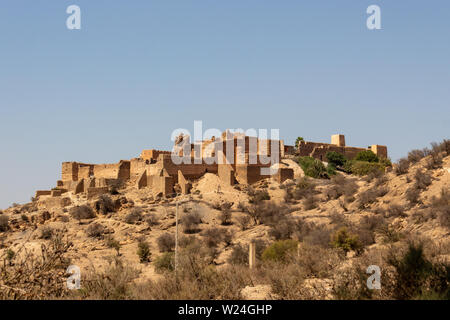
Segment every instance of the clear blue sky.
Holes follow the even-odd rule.
[[[430,142],[449,138],[450,108],[450,1],[311,0],[307,1],[242,0],[112,1],[63,0],[30,1],[15,0],[0,2],[0,209],[14,202],[27,202],[36,189],[50,189],[60,177],[60,164],[64,161],[81,161],[93,163],[114,162],[135,157],[145,148],[170,149],[170,133],[177,128],[192,129],[194,120],[202,120],[206,128],[280,128],[281,137],[290,145],[298,135],[310,141],[329,141],[331,133],[345,133],[348,145],[364,147],[371,144],[387,144],[392,159],[397,160],[411,149],[425,147]],[[381,6],[382,30],[369,31],[366,27],[366,9],[371,3]],[[66,28],[66,8],[72,4],[81,6],[82,29],[71,31]]]

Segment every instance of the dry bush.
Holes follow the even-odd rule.
[[[355,251],[356,253],[360,253],[363,247],[363,246],[359,238],[356,234],[351,233],[344,227],[345,228],[341,228],[335,232],[332,236],[332,243],[334,247],[342,249],[344,252]]]
[[[428,153],[426,149],[421,150],[417,149],[413,150],[411,150],[408,154],[407,158],[409,162],[414,164],[415,163],[419,162],[422,159],[427,156]]]
[[[233,203],[228,202],[224,202],[220,207],[221,212],[219,217],[222,225],[231,225],[232,223],[232,213],[231,208],[233,204]]]
[[[175,246],[175,236],[172,234],[168,233],[164,233],[164,234],[157,238],[157,242],[159,249],[160,252],[170,252],[174,250]]]
[[[192,234],[200,231],[199,226],[202,222],[202,218],[200,214],[196,211],[193,211],[182,216],[181,219],[181,224],[183,225],[183,229],[184,233]]]
[[[432,153],[426,160],[425,167],[426,169],[431,170],[441,168],[443,163],[443,158],[441,154]]]
[[[129,214],[125,217],[125,222],[129,224],[135,224],[135,223],[143,220],[142,210],[143,209],[135,207],[137,208],[133,208]]]
[[[433,197],[431,201],[430,208],[430,209],[438,218],[440,225],[448,229],[450,229],[450,192],[447,190],[443,188],[439,197]]]
[[[359,223],[359,227],[366,230],[377,231],[383,228],[386,224],[386,222],[383,216],[377,215],[369,215],[371,216],[366,216],[362,217]]]
[[[139,258],[141,263],[149,262],[151,257],[151,255],[150,246],[148,242],[141,238],[138,242],[138,247],[137,254]]]
[[[406,190],[405,196],[407,201],[409,202],[410,206],[413,206],[420,202],[419,197],[420,199],[420,191],[415,184]]]
[[[111,236],[107,236],[105,239],[105,243],[109,249],[110,248],[111,248],[116,250],[118,257],[120,254],[120,248],[121,246],[119,241],[115,239]]]
[[[135,269],[126,264],[118,257],[115,257],[110,260],[107,268],[104,272],[100,272],[92,267],[87,273],[82,275],[82,282],[81,280],[82,289],[73,293],[74,297],[79,297],[85,300],[124,300],[133,298],[132,287],[132,281],[137,278],[139,272]]]
[[[92,208],[86,205],[80,205],[82,206],[77,206],[72,208],[69,210],[69,214],[75,219],[79,220],[79,221],[83,219],[91,219],[96,217],[95,213]]]
[[[263,201],[266,200],[270,200],[270,197],[267,191],[268,190],[256,190],[256,191],[250,187],[249,186],[248,193],[247,191],[249,198],[249,203],[254,204],[258,204]]]
[[[250,225],[251,221],[251,220],[250,216],[246,215],[241,215],[243,216],[240,216],[236,219],[242,231],[244,231],[248,229]]]
[[[261,202],[257,204],[251,204],[245,208],[245,212],[251,217],[255,225],[261,224],[271,225],[276,223],[287,214],[289,213],[289,208],[285,205],[280,205],[276,203],[268,201],[270,202]]]
[[[292,201],[293,200],[299,200],[303,199],[308,195],[317,193],[316,188],[316,184],[309,178],[305,176],[301,178],[294,188],[288,187],[290,188],[286,188],[286,192],[285,201],[288,203]]]
[[[111,198],[107,195],[101,195],[98,199],[94,204],[94,209],[97,213],[106,215],[107,214],[111,212],[115,212],[116,210],[115,205]]]
[[[310,231],[306,234],[304,238],[304,242],[310,245],[325,248],[329,248],[331,245],[331,230],[325,226],[321,225],[316,227],[312,227]]]
[[[45,226],[40,230],[40,234],[39,238],[41,239],[48,240],[52,238],[54,231],[51,227]]]
[[[285,300],[294,300],[305,299],[305,295],[302,289],[306,276],[303,270],[293,263],[287,264],[273,262],[271,263],[266,263],[261,271],[262,275],[261,275],[263,282],[269,284],[272,290],[272,294],[276,297],[281,297]]]
[[[326,278],[331,276],[333,271],[340,263],[341,259],[337,251],[332,249],[325,248],[321,246],[318,246],[306,244],[303,244],[299,246],[298,256],[295,258],[293,263],[297,265],[303,272],[307,278]]]
[[[311,210],[315,208],[317,208],[317,200],[315,196],[311,194],[305,197],[303,201],[303,206],[304,210]]]
[[[214,248],[218,247],[219,244],[223,242],[227,245],[231,244],[232,237],[231,233],[227,230],[223,228],[217,228],[213,227],[205,230],[202,233],[203,238],[204,242],[208,248]]]
[[[403,206],[399,204],[390,204],[386,211],[387,215],[387,217],[405,217],[408,215],[406,215],[404,206]]]
[[[248,245],[236,244],[238,245],[234,245],[232,249],[231,254],[228,259],[228,263],[235,265],[247,265],[248,267],[249,259],[249,245]],[[261,259],[262,254],[267,245],[263,240],[259,239],[258,239],[254,241],[256,250],[255,254],[256,258],[257,261]]]
[[[149,213],[151,214],[146,214],[144,217],[144,221],[150,226],[154,226],[159,224],[159,217],[158,215],[154,213]]]
[[[416,188],[423,190],[427,188],[431,183],[432,181],[431,176],[427,173],[425,173],[421,170],[417,170],[414,176]]]
[[[401,158],[398,162],[396,166],[394,166],[394,173],[399,176],[407,173],[409,169],[410,163],[407,158]]]
[[[339,174],[331,177],[332,185],[325,191],[325,195],[328,200],[333,199],[337,199],[344,195],[346,199],[351,199],[358,189],[357,184],[351,179],[346,179],[343,175]]]
[[[177,271],[177,278],[173,274],[167,273],[158,281],[151,281],[141,284],[137,284],[134,288],[134,298],[139,299],[177,300],[181,299],[186,300],[234,299],[241,299],[241,290],[245,287],[252,284],[248,267],[232,265],[218,269],[211,264],[212,262],[209,250],[198,241],[180,252],[179,257]]]
[[[100,239],[102,239],[105,232],[106,231],[104,226],[100,224],[95,222],[96,223],[92,223],[87,227],[86,232],[86,234],[90,237]]]
[[[274,237],[276,241],[277,240],[281,240],[290,239],[296,230],[296,222],[292,217],[286,217],[286,216],[277,221],[277,222],[270,225],[269,236]]]
[[[0,300],[28,300],[51,299],[61,298],[67,295],[66,282],[67,276],[65,272],[70,263],[65,254],[72,244],[63,238],[61,233],[56,233],[50,243],[41,245],[40,255],[38,256],[22,247],[14,254],[9,257],[10,263],[0,263]]]
[[[358,205],[360,209],[364,209],[367,208],[368,205],[373,203],[376,201],[377,197],[377,193],[375,189],[369,189],[365,191],[358,194]]]
[[[4,232],[8,230],[9,228],[9,220],[8,216],[2,214],[1,216],[0,214],[0,232]]]

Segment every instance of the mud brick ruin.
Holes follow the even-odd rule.
[[[285,153],[298,155],[299,156],[310,156],[317,159],[321,160],[326,161],[326,153],[330,151],[334,151],[342,154],[348,159],[353,159],[360,151],[370,150],[374,153],[381,158],[387,158],[387,147],[380,145],[372,145],[367,148],[348,147],[345,143],[345,136],[340,134],[336,134],[331,136],[331,143],[320,143],[314,142],[300,141],[296,149],[291,146],[285,146]]]
[[[57,182],[57,186],[51,190],[41,190],[36,192],[35,199],[42,198],[46,207],[59,206],[65,206],[70,204],[70,198],[64,195],[69,192],[75,194],[86,193],[88,200],[110,191],[111,187],[128,184],[138,189],[149,188],[154,195],[169,197],[179,194],[188,194],[193,182],[207,173],[216,174],[226,185],[243,184],[252,184],[266,178],[271,178],[280,183],[294,178],[293,169],[280,166],[281,160],[286,157],[301,156],[310,156],[324,161],[327,151],[339,152],[351,160],[358,152],[365,150],[371,150],[380,157],[387,157],[387,147],[378,145],[373,145],[366,149],[345,146],[345,139],[343,135],[332,135],[331,144],[300,141],[297,147],[284,145],[283,140],[270,140],[246,136],[240,133],[232,133],[227,130],[218,138],[214,137],[197,143],[191,143],[189,136],[179,135],[172,151],[150,150],[143,150],[138,158],[123,160],[114,164],[90,164],[75,162],[62,162],[62,179]]]

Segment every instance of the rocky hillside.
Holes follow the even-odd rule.
[[[294,168],[295,179],[279,184],[268,179],[251,186],[240,185],[226,186],[214,174],[207,174],[194,184],[190,195],[166,199],[154,196],[151,189],[137,190],[131,185],[90,200],[84,195],[69,194],[71,203],[64,207],[43,208],[39,200],[22,205],[15,205],[0,212],[0,252],[1,262],[0,297],[10,299],[62,298],[139,299],[301,299],[394,298],[440,297],[448,295],[448,278],[438,286],[430,284],[445,279],[444,271],[450,260],[450,157],[445,150],[429,154],[411,154],[385,173],[374,172],[364,176],[350,175],[339,171],[329,179],[306,178],[295,159],[284,159],[284,165]],[[365,287],[366,270],[369,265],[380,266],[382,274],[382,290],[370,290]],[[69,265],[79,266],[81,273],[81,290],[66,290],[66,270]],[[407,262],[427,266],[425,278],[409,280]],[[251,242],[256,242],[257,267],[248,269],[248,247]],[[174,257],[177,207],[179,218],[179,252],[176,274]],[[415,256],[413,263],[407,259]]]

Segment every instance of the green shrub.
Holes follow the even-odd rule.
[[[437,299],[450,299],[449,281],[450,277],[450,266],[447,264],[434,264],[425,257],[422,244],[414,244],[410,243],[407,252],[399,258],[395,257],[393,251],[387,259],[388,264],[394,267],[396,272],[394,282],[394,298],[399,299],[423,299],[431,296]]]
[[[326,158],[329,163],[334,165],[335,167],[339,167],[343,166],[346,162],[347,160],[343,154],[333,151],[330,151],[326,153]]]
[[[307,176],[315,178],[329,178],[326,167],[325,166],[321,161],[308,156],[304,156],[306,157],[300,157],[298,158],[298,162],[305,174]]]
[[[292,254],[296,251],[298,246],[298,242],[294,240],[281,240],[275,242],[264,250],[262,257],[263,261],[267,261],[286,262],[288,259],[290,254]]]
[[[332,242],[333,246],[337,248],[341,248],[346,252],[351,251],[355,251],[359,252],[362,248],[362,246],[359,240],[358,236],[349,233],[345,227],[342,228],[338,230],[337,230],[333,236]]]
[[[165,253],[157,257],[154,262],[155,270],[159,273],[161,273],[165,271],[173,271],[175,266],[175,253],[173,252],[165,252]]]
[[[363,150],[365,151],[361,151],[355,156],[354,160],[360,161],[375,162],[379,162],[379,159],[377,155],[370,150]]]
[[[386,168],[381,164],[376,162],[372,162],[353,160],[349,160],[351,161],[347,161],[343,168],[345,172],[361,176],[366,175],[373,173],[379,172],[380,173],[384,172],[384,168]]]
[[[143,240],[140,240],[138,243],[138,248],[137,253],[139,257],[141,263],[148,262],[150,261],[151,254],[150,249],[149,243]]]
[[[295,142],[295,147],[298,148],[298,145],[300,141],[304,141],[304,138],[302,137],[297,137],[296,141]]]

